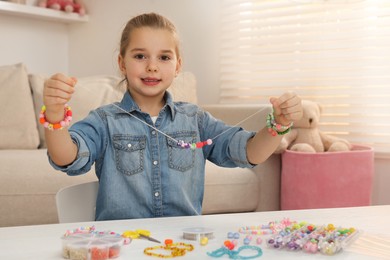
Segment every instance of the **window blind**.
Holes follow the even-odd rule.
[[[269,104],[268,100],[270,96],[277,96],[287,91],[294,91],[304,99],[308,99],[318,102],[323,108],[320,131],[344,138],[353,143],[370,145],[377,152],[390,153],[390,0],[277,0],[273,1],[261,0],[223,0],[222,4],[221,28],[220,79],[220,103],[238,103]]]

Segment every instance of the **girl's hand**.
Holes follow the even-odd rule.
[[[46,117],[48,121],[53,123],[61,121],[64,117],[64,106],[71,98],[74,92],[74,87],[77,82],[76,78],[72,78],[62,74],[56,74],[46,81],[44,85],[43,96],[43,101],[46,107]]]
[[[303,113],[302,106],[300,97],[295,94],[296,93],[291,92],[287,92],[277,98],[273,97],[270,98],[270,103],[272,104],[273,108],[275,121],[280,124],[286,126],[290,124],[291,122],[301,120]]]

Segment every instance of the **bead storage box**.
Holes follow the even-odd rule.
[[[359,231],[354,228],[347,228],[339,227],[337,228],[332,224],[318,226],[304,223],[296,223],[281,230],[267,239],[267,244],[268,248],[280,250],[297,251],[314,254],[319,252],[325,255],[333,255],[340,252],[345,248],[359,235]]]
[[[67,259],[76,260],[102,260],[113,259],[119,257],[124,241],[123,237],[113,232],[98,232],[94,231],[92,232],[82,233],[82,232],[66,234],[61,238],[62,242],[62,254],[63,258]]]

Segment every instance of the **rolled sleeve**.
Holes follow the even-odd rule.
[[[252,168],[256,166],[252,164],[248,161],[246,152],[247,144],[248,140],[254,136],[255,134],[254,132],[250,132],[245,130],[241,130],[241,131],[236,132],[233,136],[229,146],[229,153],[232,160],[238,167],[247,168]]]
[[[75,160],[70,164],[66,166],[60,166],[54,163],[50,157],[49,155],[49,162],[52,166],[54,168],[61,171],[65,172],[69,175],[79,175],[84,173],[90,170],[91,166],[91,164],[89,164],[90,160],[90,152],[86,143],[80,135],[74,132],[70,132],[71,137],[73,142],[77,145],[78,149],[76,160]]]

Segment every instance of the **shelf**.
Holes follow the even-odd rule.
[[[13,3],[10,2],[0,1],[0,14],[4,14],[8,15],[24,17],[38,19],[42,20],[55,21],[64,23],[68,23],[87,22],[88,20],[88,15],[81,16],[76,13],[68,13],[61,11],[44,8],[39,7]]]

